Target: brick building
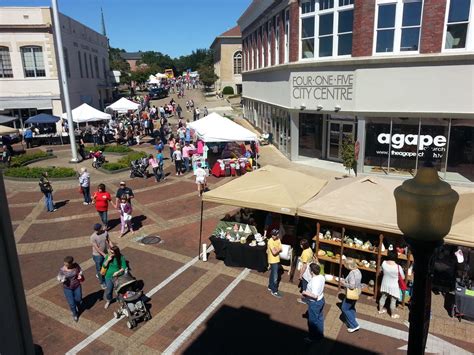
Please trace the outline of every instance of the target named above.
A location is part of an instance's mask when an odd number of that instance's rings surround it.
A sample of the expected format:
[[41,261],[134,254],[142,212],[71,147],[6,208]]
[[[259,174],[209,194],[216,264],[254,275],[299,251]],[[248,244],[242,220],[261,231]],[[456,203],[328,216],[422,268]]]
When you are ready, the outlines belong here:
[[293,161],[312,159],[340,161],[343,142],[351,136],[358,144],[358,169],[359,173],[405,176],[412,176],[430,148],[434,155],[434,162],[442,178],[453,182],[474,183],[474,1],[466,0],[254,0],[237,22],[242,30],[244,116],[262,131],[272,133],[274,144]]
[[233,88],[235,93],[241,94],[242,88],[242,80],[241,76],[242,70],[242,47],[241,34],[239,26],[236,26],[232,28],[216,37],[210,47],[213,51],[214,55],[214,69],[216,74],[219,78],[214,85],[217,92],[221,91],[224,87],[229,86]]

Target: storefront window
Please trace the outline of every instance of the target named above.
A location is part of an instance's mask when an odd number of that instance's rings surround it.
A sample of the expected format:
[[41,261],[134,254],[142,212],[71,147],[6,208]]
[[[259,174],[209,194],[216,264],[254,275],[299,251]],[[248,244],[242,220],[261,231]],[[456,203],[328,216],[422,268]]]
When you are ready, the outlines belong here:
[[299,118],[299,155],[314,158],[322,158],[323,127],[323,115],[317,114],[312,114],[300,113]]
[[419,118],[392,118],[392,134],[390,140],[388,135],[383,136],[380,140],[386,142],[386,147],[390,146],[390,150],[389,173],[405,175],[409,174],[413,176],[415,175],[417,160],[417,137],[419,133]]
[[366,122],[365,151],[364,168],[364,173],[388,173],[388,166],[390,146],[383,141],[380,142],[381,138],[386,134],[390,135],[390,118],[368,118]]
[[432,154],[432,163],[437,170],[442,173],[441,176],[444,177],[444,173],[446,170],[446,165],[448,141],[449,119],[427,119],[423,118],[421,122],[421,129],[418,144],[418,153],[419,151],[418,160],[418,167],[422,166],[422,162],[426,159],[426,150],[429,149],[432,151],[428,154]]
[[451,124],[448,152],[447,170],[446,179],[451,181],[474,182],[474,122],[471,120],[460,120],[452,119]]

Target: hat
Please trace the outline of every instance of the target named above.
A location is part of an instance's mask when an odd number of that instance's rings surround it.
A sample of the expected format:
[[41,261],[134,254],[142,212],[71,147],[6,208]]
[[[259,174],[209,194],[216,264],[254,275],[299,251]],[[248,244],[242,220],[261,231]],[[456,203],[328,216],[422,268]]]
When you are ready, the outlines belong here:
[[353,270],[357,269],[357,265],[355,260],[352,258],[346,258],[344,262],[345,267],[349,270]]
[[127,184],[123,181],[120,181],[120,185],[125,185]]
[[98,223],[96,224],[94,224],[93,228],[95,231],[99,231],[102,227],[102,225]]

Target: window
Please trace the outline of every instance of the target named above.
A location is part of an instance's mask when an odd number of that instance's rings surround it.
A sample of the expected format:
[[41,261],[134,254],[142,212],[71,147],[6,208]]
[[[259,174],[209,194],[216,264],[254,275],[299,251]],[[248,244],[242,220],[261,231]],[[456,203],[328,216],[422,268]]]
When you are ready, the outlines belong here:
[[399,0],[398,2],[388,3],[382,3],[377,6],[377,19],[376,40],[375,49],[376,53],[395,53],[415,51],[419,51],[420,32],[421,26],[422,0]]
[[80,51],[76,52],[78,53],[78,60],[80,73],[80,77],[83,78],[83,72],[82,63],[82,59],[81,52]]
[[94,65],[97,79],[98,78],[100,78],[99,65],[97,56],[94,56]]
[[65,64],[66,74],[67,77],[71,77],[70,66],[68,54],[67,48],[63,47],[64,57]]
[[103,70],[104,78],[107,82],[108,74],[106,63],[106,59],[104,58],[102,58],[102,60]]
[[268,66],[271,66],[272,64],[272,49],[271,45],[272,33],[272,23],[270,20],[267,24],[267,56]]
[[43,57],[42,48],[38,46],[30,46],[26,47],[21,47],[21,53],[23,64],[25,77],[45,77],[46,75]]
[[336,56],[347,56],[352,54],[353,9],[354,0],[320,0],[316,2],[303,2],[301,6],[301,26],[302,30],[301,37],[301,58],[327,57]]
[[277,15],[275,18],[275,64],[277,64],[278,66],[280,59],[280,27],[279,29],[280,23],[280,17]]
[[92,59],[92,55],[90,54],[89,53],[89,58],[90,68],[91,78],[94,78],[94,72]]
[[84,52],[84,58],[85,72],[86,78],[89,78],[88,64],[87,59],[87,53]]
[[233,57],[233,61],[234,75],[237,75],[242,73],[242,53],[243,52],[239,51],[235,53]]
[[8,47],[0,47],[0,78],[12,78],[13,76],[12,66]]
[[449,10],[447,18],[445,46],[446,49],[455,49],[466,48],[467,46],[468,33],[470,16],[471,0],[450,0],[449,5]]

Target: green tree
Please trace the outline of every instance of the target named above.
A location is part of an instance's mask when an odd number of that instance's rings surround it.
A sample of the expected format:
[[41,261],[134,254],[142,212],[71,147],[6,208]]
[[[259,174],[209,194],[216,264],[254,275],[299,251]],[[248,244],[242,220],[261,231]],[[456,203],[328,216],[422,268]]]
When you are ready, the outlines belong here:
[[204,86],[208,88],[214,85],[215,81],[219,79],[219,77],[215,74],[214,67],[209,65],[202,65],[198,67],[199,77]]
[[353,170],[354,170],[355,175],[357,176],[357,161],[355,155],[355,144],[354,140],[352,136],[351,136],[343,138],[342,147],[341,157],[343,162],[343,166],[345,167],[349,174],[350,175],[351,168]]
[[125,53],[124,49],[110,47],[109,50],[109,65],[111,70],[117,70],[121,72],[123,77],[130,72],[130,65],[121,57],[121,53]]

